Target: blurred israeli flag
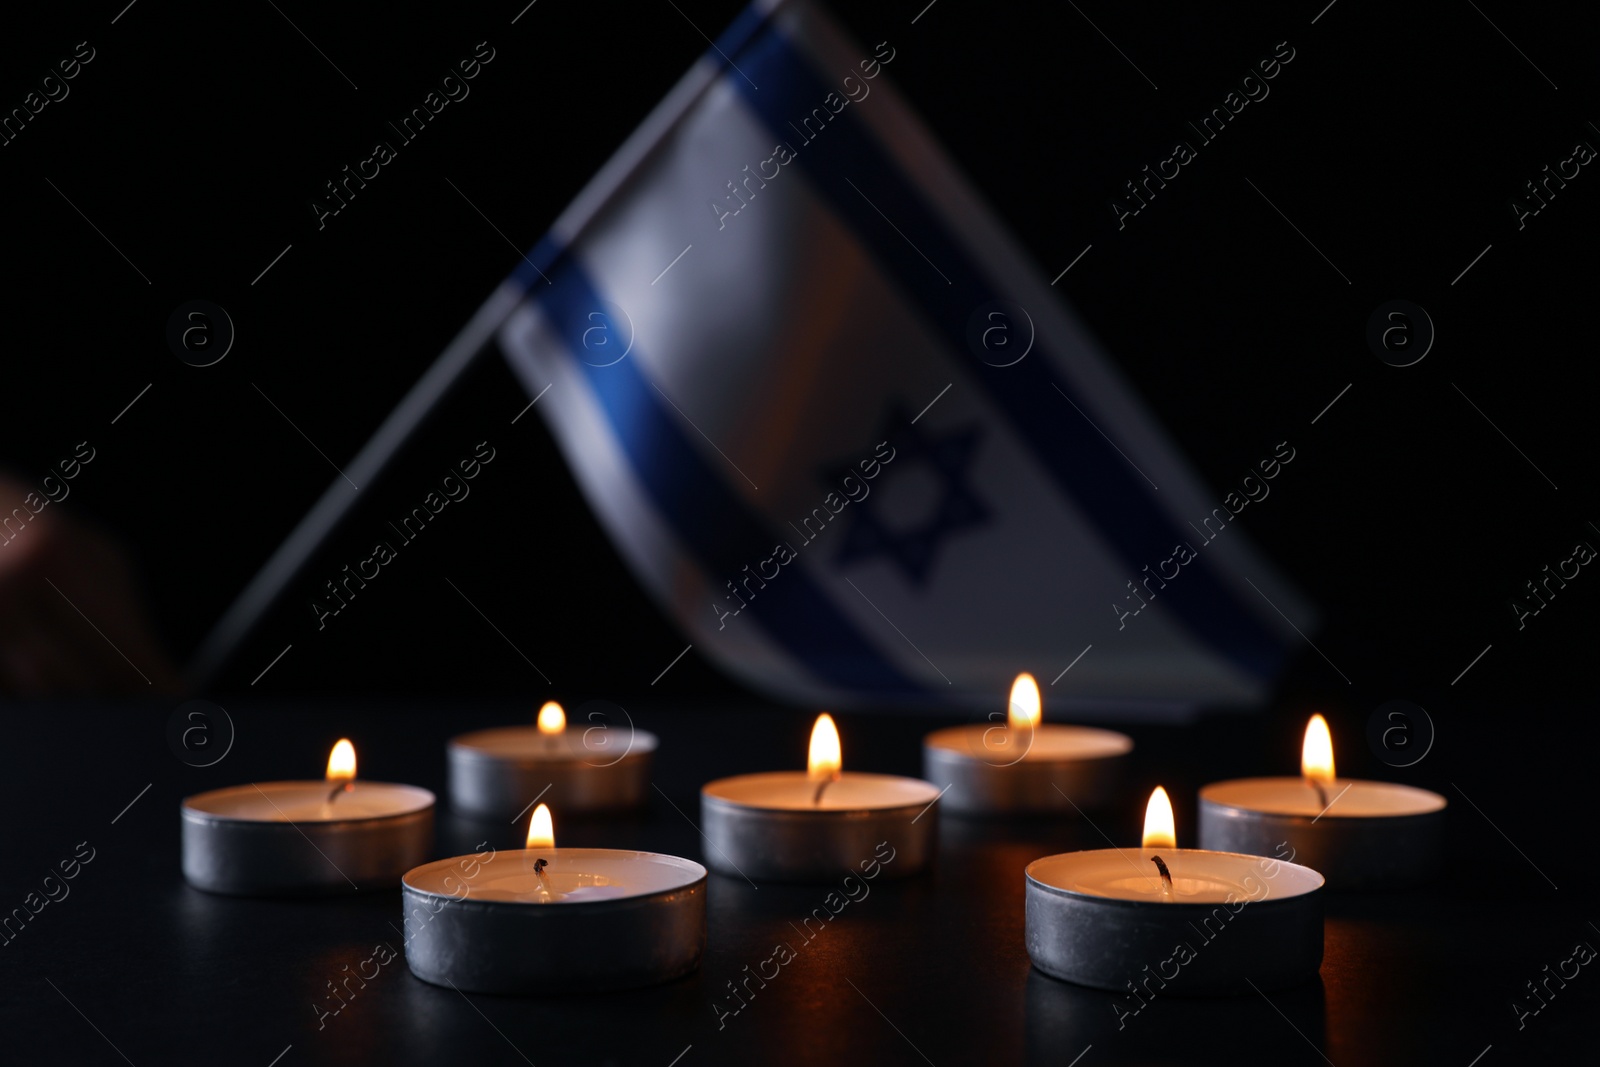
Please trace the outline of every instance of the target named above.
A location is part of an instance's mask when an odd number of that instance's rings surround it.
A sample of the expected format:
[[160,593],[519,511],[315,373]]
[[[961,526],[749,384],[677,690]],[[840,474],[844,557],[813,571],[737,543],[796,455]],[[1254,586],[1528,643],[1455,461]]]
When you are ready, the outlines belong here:
[[497,296],[500,346],[556,437],[588,500],[642,584],[680,624],[697,651],[756,689],[811,705],[923,702],[1000,706],[1017,671],[1034,671],[1052,704],[1084,702],[1147,710],[1258,701],[1312,610],[1234,528],[1222,493],[1206,489],[1091,337],[889,84],[898,46],[853,44],[810,2],[757,2],[734,23],[598,174]]

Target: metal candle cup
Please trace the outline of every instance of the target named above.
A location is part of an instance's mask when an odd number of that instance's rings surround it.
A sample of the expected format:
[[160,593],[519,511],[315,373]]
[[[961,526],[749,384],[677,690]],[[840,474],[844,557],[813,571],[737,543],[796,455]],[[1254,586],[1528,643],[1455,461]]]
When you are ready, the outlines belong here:
[[813,802],[819,784],[800,771],[737,776],[708,783],[701,791],[702,830],[707,840],[706,863],[721,873],[753,879],[797,882],[833,880],[857,870],[858,864],[872,857],[877,846],[886,841],[895,851],[890,878],[916,874],[929,865],[936,849],[938,789],[919,779],[847,771],[825,787],[820,804]]
[[[1136,850],[1105,849],[1048,856],[1030,863],[1025,874],[1026,946],[1034,966],[1051,977],[1112,991],[1143,990],[1150,994],[1203,996],[1252,992],[1250,982],[1263,991],[1304,982],[1317,975],[1323,952],[1322,876],[1307,867],[1241,854],[1170,848],[1143,848]],[[1158,855],[1170,870],[1172,889],[1168,893],[1151,859]]]
[[1322,876],[1309,868],[1255,856],[1177,848],[1173,813],[1167,791],[1157,786],[1147,805],[1142,848],[1136,851],[1115,848],[1053,855],[1029,863],[1025,875],[1026,946],[1036,968],[1050,976],[1097,988],[1141,994],[1216,995],[1287,986],[1311,978],[1319,969],[1323,950]]
[[1022,672],[1013,683],[1005,722],[953,727],[931,733],[924,740],[924,775],[930,782],[943,783],[942,805],[960,815],[1068,813],[1103,804],[1133,743],[1127,736],[1107,730],[1042,723],[1042,700],[1033,675]]
[[[436,861],[407,872],[402,882],[407,965],[423,981],[471,993],[542,994],[615,990],[666,982],[698,968],[705,944],[706,868],[689,860],[653,853],[603,849],[541,847],[497,854],[485,863],[477,856]],[[473,865],[477,873],[467,878],[460,871]]]
[[232,787],[185,798],[181,806],[183,875],[192,886],[210,892],[233,895],[314,895],[393,887],[405,871],[426,859],[432,847],[435,796],[424,788],[358,780],[329,800],[332,787],[327,781],[284,781]]
[[889,845],[896,860],[894,877],[918,873],[931,862],[936,837],[938,789],[921,779],[843,771],[840,737],[830,714],[819,714],[811,735],[806,772],[777,772],[730,777],[709,783],[701,791],[702,831],[707,842],[706,861],[722,873],[748,878],[798,882],[836,879],[869,862],[881,845]]
[[1336,779],[1332,735],[1324,717],[1316,713],[1308,722],[1302,749],[1301,778],[1255,778],[1211,784],[1200,791],[1200,840],[1204,847],[1281,856],[1286,845],[1291,857],[1324,873],[1331,890],[1395,889],[1413,885],[1434,876],[1442,864],[1445,798],[1429,791],[1399,784]]
[[[1437,874],[1443,859],[1445,798],[1429,791],[1394,783],[1334,780],[1322,786],[1329,800],[1326,804],[1304,779],[1283,777],[1233,780],[1206,785],[1199,793],[1199,836],[1202,847],[1265,855],[1291,854],[1296,860],[1325,874],[1330,891],[1395,889],[1418,884]],[[1292,853],[1283,852],[1285,842]]]
[[949,783],[940,806],[958,814],[1074,814],[1081,808],[1103,807],[1120,775],[1125,756],[1134,746],[1127,736],[1112,731],[1066,725],[1041,723],[1029,729],[976,725],[946,728],[928,735],[924,741],[924,776],[932,783]]
[[541,712],[539,724],[486,729],[453,737],[448,748],[449,791],[453,810],[470,815],[499,818],[516,818],[537,798],[567,813],[620,810],[641,807],[647,800],[651,757],[659,742],[653,734],[628,728],[626,746],[617,746],[611,735],[616,732],[606,727],[568,728],[559,706],[549,702]]

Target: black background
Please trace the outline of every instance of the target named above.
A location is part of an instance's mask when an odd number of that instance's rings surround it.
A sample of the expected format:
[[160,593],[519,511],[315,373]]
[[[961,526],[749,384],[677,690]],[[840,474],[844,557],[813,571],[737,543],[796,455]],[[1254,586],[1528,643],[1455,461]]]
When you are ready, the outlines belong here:
[[[1246,520],[1252,532],[1328,612],[1318,644],[1367,697],[1437,698],[1480,649],[1496,647],[1469,675],[1475,691],[1576,693],[1591,594],[1579,580],[1520,634],[1507,602],[1520,586],[1595,531],[1587,427],[1586,317],[1594,274],[1586,242],[1600,204],[1579,176],[1520,232],[1509,204],[1521,185],[1588,136],[1588,26],[1576,12],[1499,23],[1562,88],[1556,90],[1468,4],[1403,12],[1342,0],[1317,22],[1273,4],[1187,12],[1149,6],[1086,13],[1161,86],[1156,90],[1075,12],[938,3],[912,27],[913,11],[842,12],[858,40],[892,42],[897,81],[1051,278],[1091,243],[1095,246],[1056,287],[1084,314],[1220,496],[1280,439],[1297,444],[1296,468]],[[180,660],[337,473],[253,387],[342,466],[511,267],[567,202],[706,45],[683,15],[714,36],[738,5],[536,5],[520,19],[488,7],[436,12],[352,6],[295,20],[360,88],[356,90],[268,4],[236,10],[140,2],[118,20],[80,8],[1,43],[10,102],[87,38],[97,57],[1,154],[8,355],[0,456],[26,476],[88,439],[100,451],[67,506],[115,531],[135,552],[165,639]],[[682,644],[624,571],[534,415],[509,425],[527,398],[491,358],[371,494],[350,523],[352,545],[333,543],[223,683],[245,684],[313,619],[306,601],[377,524],[485,438],[505,454],[473,499],[349,611],[273,670],[277,691],[522,691],[534,676],[445,584],[449,575],[563,688],[642,691]],[[482,39],[497,51],[471,88],[319,232],[309,202]],[[1284,39],[1297,55],[1227,130],[1120,232],[1108,201],[1179,138]],[[238,328],[234,351],[210,369],[184,366],[163,342],[168,314],[195,297],[222,304]],[[1368,314],[1396,297],[1425,306],[1439,331],[1432,353],[1409,369],[1384,366],[1363,342]],[[682,693],[719,684],[691,655],[670,677]],[[1349,285],[1246,182],[1260,188],[1350,278]],[[139,267],[131,268],[47,182],[48,178]],[[155,385],[114,428],[109,422],[149,382]],[[1516,443],[1512,447],[1450,384],[1454,383]],[[1353,387],[1313,428],[1311,419],[1348,383]],[[1456,286],[1450,283],[1488,244],[1494,246]]]
[[[1291,758],[1308,708],[1330,713],[1344,770],[1432,785],[1451,798],[1457,870],[1478,849],[1510,861],[1530,896],[1582,928],[1592,816],[1593,579],[1586,570],[1520,632],[1508,603],[1523,583],[1599,536],[1592,467],[1593,236],[1600,198],[1587,167],[1520,231],[1510,200],[1595,131],[1594,13],[1485,5],[1239,4],[1216,10],[1147,4],[1058,6],[915,2],[836,11],[858,40],[897,48],[892,76],[1050,278],[1092,245],[1059,284],[1220,496],[1279,439],[1295,443],[1298,460],[1245,525],[1326,612],[1315,642],[1350,682],[1306,648],[1261,721],[1204,751],[1248,773]],[[261,396],[269,396],[334,463],[344,464],[518,258],[606,158],[702,51],[739,10],[736,3],[534,4],[454,5],[447,10],[137,2],[10,13],[0,43],[0,107],[9,110],[84,39],[97,56],[0,156],[4,330],[0,465],[31,479],[85,438],[99,451],[62,507],[115,533],[132,552],[163,640],[180,661],[337,473]],[[652,688],[684,639],[637,587],[586,508],[543,426],[504,367],[486,359],[417,438],[207,696],[231,699],[291,640],[296,646],[253,692],[261,698],[425,696],[444,709],[474,699],[745,699],[692,652]],[[378,522],[486,438],[500,451],[464,505],[321,634],[304,602]],[[320,232],[308,202],[484,39],[497,57],[433,125]],[[1195,162],[1120,232],[1108,202],[1283,40],[1296,58]],[[1440,733],[1427,761],[1388,772],[1359,743],[1367,713],[1392,697],[1426,706]],[[212,368],[186,367],[165,346],[167,316],[195,297],[224,305],[239,332],[232,353]],[[1426,360],[1405,369],[1380,363],[1363,339],[1372,309],[1399,297],[1426,307],[1439,334]],[[7,757],[36,787],[7,786],[14,809],[53,824],[36,752],[19,745]],[[1552,955],[1530,942],[1526,958],[1481,976],[1505,1000]],[[545,682],[450,589],[449,577],[550,677]],[[1551,892],[1512,852],[1521,849],[1564,889]],[[1154,774],[1182,773],[1190,757],[1179,745]],[[27,857],[53,861],[52,841],[29,834]],[[7,891],[24,893],[30,877],[7,861]],[[66,711],[73,747],[99,746]]]

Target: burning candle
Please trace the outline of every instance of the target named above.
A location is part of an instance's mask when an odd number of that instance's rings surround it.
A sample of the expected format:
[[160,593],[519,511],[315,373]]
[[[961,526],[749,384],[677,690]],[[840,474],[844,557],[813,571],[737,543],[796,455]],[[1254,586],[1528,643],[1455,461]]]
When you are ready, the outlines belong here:
[[1310,979],[1319,970],[1323,949],[1322,876],[1308,867],[1275,859],[1224,852],[1177,848],[1173,813],[1166,791],[1158,786],[1148,803],[1141,849],[1106,849],[1057,854],[1033,861],[1025,871],[1025,924],[1027,949],[1034,965],[1047,975],[1084,985],[1144,996],[1229,994],[1284,987]]
[[1332,890],[1395,889],[1433,877],[1442,863],[1445,798],[1437,793],[1401,784],[1337,778],[1330,730],[1322,714],[1311,717],[1304,737],[1300,777],[1241,779],[1210,784],[1200,791],[1200,839],[1203,846],[1259,854],[1286,853],[1324,873]]
[[1039,688],[1031,674],[1021,673],[1012,686],[1005,725],[976,724],[946,728],[928,735],[924,742],[924,775],[930,782],[949,784],[940,806],[962,814],[1069,813],[1103,804],[1116,782],[1126,754],[1133,749],[1132,739],[1120,733],[1099,729],[1041,722],[1042,710]]
[[195,795],[182,801],[182,860],[185,879],[199,889],[232,895],[306,895],[395,886],[404,871],[422,861],[431,849],[435,798],[431,792],[414,786],[358,780],[355,749],[348,739],[340,739],[330,753],[324,781],[278,781],[232,787]]
[[465,991],[529,994],[615,990],[671,980],[697,969],[704,949],[706,868],[690,860],[655,853],[591,848],[557,848],[550,808],[541,802],[530,819],[526,850],[443,859],[407,871],[402,882],[407,965],[424,981]]
[[[630,721],[625,728],[600,722],[583,728],[570,728],[562,705],[552,701],[541,706],[534,724],[491,728],[461,735],[451,739],[448,749],[449,786],[452,808],[472,816],[517,819],[535,799],[543,799],[568,812],[616,810],[641,807],[647,799],[651,755],[658,745],[656,736],[633,728]],[[591,722],[603,719],[603,712],[591,712]]]
[[702,829],[707,841],[706,862],[720,872],[745,878],[784,881],[830,880],[866,867],[880,846],[887,843],[894,855],[893,876],[911,875],[928,866],[934,850],[939,789],[920,779],[842,770],[841,742],[832,717],[823,712],[813,727],[806,771],[783,771],[736,776],[707,783],[701,790]]

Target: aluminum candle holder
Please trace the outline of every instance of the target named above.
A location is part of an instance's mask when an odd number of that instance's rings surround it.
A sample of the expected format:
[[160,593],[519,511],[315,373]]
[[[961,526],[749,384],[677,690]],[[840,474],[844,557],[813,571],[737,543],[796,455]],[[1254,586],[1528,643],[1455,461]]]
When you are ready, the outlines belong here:
[[949,784],[940,806],[957,814],[1076,814],[1082,809],[1104,807],[1120,778],[1133,743],[1125,735],[1111,731],[1043,723],[1035,728],[1025,750],[1014,756],[992,745],[994,727],[974,726],[952,727],[929,734],[924,743],[924,775],[930,782]]
[[1106,730],[1042,722],[1042,702],[1037,684],[1031,675],[1023,672],[1013,681],[1006,721],[946,728],[930,734],[924,739],[924,778],[945,788],[940,806],[958,814],[1079,814],[1083,808],[1100,807],[1110,796],[1134,743],[1126,735]]
[[468,992],[511,994],[552,994],[617,990],[669,981],[694,971],[700,964],[706,938],[706,868],[689,860],[659,854],[602,849],[538,848],[495,855],[473,878],[459,873],[474,857],[439,860],[406,873],[401,887],[406,926],[405,954],[412,973],[424,981]]
[[432,848],[435,797],[431,792],[413,786],[361,781],[329,803],[330,787],[327,782],[270,782],[211,791],[184,799],[181,809],[183,874],[191,886],[214,893],[256,896],[323,895],[394,887],[404,872],[426,859]]
[[1199,797],[1199,836],[1202,847],[1294,859],[1323,873],[1331,891],[1356,891],[1405,888],[1425,882],[1438,874],[1443,864],[1445,799],[1431,792],[1399,784],[1372,782],[1333,782],[1330,793],[1346,792],[1320,813],[1314,795],[1299,779],[1263,778],[1214,783],[1201,789]]
[[1097,988],[1131,993],[1142,1002],[1145,994],[1222,995],[1284,987],[1307,980],[1316,974],[1323,954],[1323,876],[1309,868],[1273,859],[1223,852],[1177,848],[1174,817],[1167,791],[1157,786],[1148,801],[1141,849],[1103,849],[1046,856],[1028,865],[1025,874],[1026,947],[1035,967],[1050,976]]
[[843,771],[840,737],[832,717],[825,712],[817,717],[811,736],[806,771],[773,772],[730,777],[706,784],[701,791],[702,831],[707,842],[706,859],[719,872],[746,878],[785,881],[832,880],[875,862],[874,855],[886,865],[893,861],[892,878],[915,874],[930,865],[936,840],[938,789],[921,779]]
[[[1028,865],[1025,876],[1026,945],[1034,966],[1050,976],[1099,989],[1192,996],[1246,994],[1296,985],[1317,975],[1323,953],[1322,877],[1309,868],[1253,856],[1188,849],[1147,848],[1138,850],[1106,849],[1045,857]],[[1163,896],[1152,855],[1168,864],[1175,891]],[[1158,887],[1142,892],[1141,881]]]
[[648,800],[651,760],[659,741],[652,733],[628,728],[626,745],[617,746],[614,735],[623,731],[599,727],[569,729],[559,705],[547,703],[540,713],[538,724],[485,729],[454,737],[448,745],[449,792],[453,809],[467,815],[498,818],[516,817],[538,798],[567,813],[623,810],[643,806]]
[[932,864],[937,836],[936,788],[922,780],[850,772],[829,788],[824,808],[809,805],[815,786],[800,772],[738,776],[707,784],[701,794],[702,830],[706,838],[705,862],[721,873],[758,880],[797,882],[834,880],[880,853],[886,843],[894,860],[884,868],[890,878],[917,874]]
[[1395,783],[1340,779],[1336,775],[1329,723],[1318,713],[1309,720],[1302,748],[1301,777],[1253,778],[1214,783],[1200,790],[1200,842],[1204,848],[1225,849],[1296,860],[1322,872],[1332,890],[1396,889],[1414,885],[1435,876],[1443,863],[1445,797],[1429,791]]

